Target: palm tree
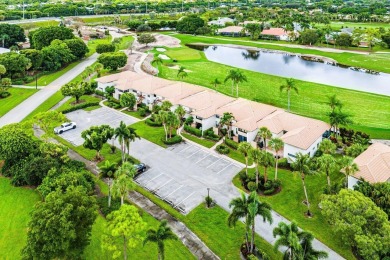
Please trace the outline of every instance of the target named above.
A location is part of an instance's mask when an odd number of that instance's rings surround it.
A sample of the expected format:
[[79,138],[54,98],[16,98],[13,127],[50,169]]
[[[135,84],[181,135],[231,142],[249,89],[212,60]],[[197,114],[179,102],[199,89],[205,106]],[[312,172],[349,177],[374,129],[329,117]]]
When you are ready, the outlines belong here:
[[253,160],[255,164],[256,172],[256,187],[258,187],[259,181],[259,176],[258,167],[260,162],[261,154],[260,150],[256,149],[251,149],[250,151],[250,155]]
[[179,105],[175,110],[174,112],[178,117],[180,121],[182,120],[186,113],[186,112],[182,105]]
[[260,158],[259,164],[264,167],[264,182],[267,182],[268,178],[267,171],[268,167],[270,167],[274,165],[274,158],[273,154],[270,153],[266,151],[262,151],[259,160]]
[[160,110],[166,111],[170,111],[171,107],[173,106],[171,102],[166,100],[167,101],[163,101],[160,108],[162,109]]
[[217,87],[220,83],[221,85],[221,83],[218,78],[216,78],[210,83],[213,84],[214,88],[217,89]]
[[101,70],[105,67],[100,63],[96,63],[93,68],[95,72],[96,72],[98,77],[102,76],[101,75]]
[[116,128],[114,132],[115,136],[115,138],[117,138],[121,146],[122,158],[122,162],[126,161],[125,160],[125,140],[129,135],[129,130],[126,125],[123,121],[121,121],[119,127]]
[[353,123],[351,119],[351,116],[341,111],[335,111],[328,114],[330,122],[331,128],[334,127],[334,135],[336,136],[338,132],[340,124],[346,126]]
[[284,254],[284,259],[288,259],[291,260],[295,259],[299,259],[299,255],[302,253],[303,249],[300,243],[300,239],[301,231],[300,232],[297,225],[294,221],[289,225],[283,222],[279,222],[278,227],[274,228],[273,232],[273,236],[279,238],[275,242],[274,247],[277,251],[281,245],[287,248]]
[[266,142],[267,140],[268,139],[272,137],[272,134],[270,130],[266,127],[261,127],[258,132],[257,135],[259,138],[263,139],[264,144],[264,148],[265,150],[267,146]]
[[178,71],[177,76],[177,77],[181,78],[183,80],[185,76],[186,78],[188,75],[186,71],[186,68],[182,66],[181,65]]
[[235,84],[236,76],[236,70],[232,69],[228,72],[228,74],[225,79],[224,81],[225,83],[229,80],[231,80],[232,81],[231,94],[233,97],[233,89]]
[[348,178],[351,174],[352,175],[359,170],[358,165],[355,163],[353,158],[348,156],[343,156],[339,161],[339,163],[345,175],[345,186],[347,189],[348,185]]
[[112,206],[111,205],[111,201],[112,183],[112,179],[116,170],[116,163],[112,163],[107,160],[106,160],[104,164],[104,165],[99,167],[100,171],[100,178],[107,178],[108,180],[109,191],[108,192],[108,207]]
[[330,193],[331,189],[330,172],[335,169],[336,165],[336,161],[332,155],[329,154],[325,154],[318,158],[317,159],[317,163],[318,169],[326,174],[329,191]]
[[246,142],[240,142],[238,146],[238,152],[240,152],[245,158],[245,167],[246,175],[248,175],[248,157],[250,156],[250,152],[253,148],[250,143]]
[[[124,143],[127,150],[127,154],[131,155],[130,154],[130,143],[135,141],[137,139],[135,138],[141,139],[141,137],[136,133],[136,129],[133,128],[129,125],[128,127],[127,125],[128,133],[124,138]],[[126,162],[126,157],[125,160]]]
[[247,82],[247,78],[243,73],[241,70],[237,69],[233,69],[231,70],[230,70],[224,81],[227,82],[225,81],[231,80],[232,82],[232,96],[233,94],[233,88],[235,84],[236,86],[236,95],[238,98],[238,91],[239,87],[238,84],[243,82]]
[[164,244],[166,240],[176,240],[177,238],[175,235],[167,225],[167,220],[163,219],[165,220],[162,220],[157,230],[149,229],[147,232],[146,237],[143,242],[143,246],[144,245],[149,242],[152,242],[157,244],[158,250],[158,258],[159,260],[163,260],[164,258],[165,246]]
[[244,193],[241,193],[241,197],[236,198],[232,200],[229,204],[229,208],[233,208],[231,213],[228,218],[228,223],[229,227],[235,226],[237,222],[238,221],[242,218],[244,218],[245,228],[245,240],[246,248],[249,248],[249,228],[250,224],[249,215],[249,205],[251,201],[249,199]]
[[159,73],[159,68],[158,70],[159,65],[162,65],[163,63],[163,61],[160,56],[157,56],[156,58],[155,56],[152,62],[152,65],[156,65],[157,67],[157,77]]
[[167,127],[169,130],[169,138],[172,138],[172,131],[173,129],[177,130],[180,126],[181,121],[179,119],[176,114],[172,112],[168,112],[167,123]]
[[318,251],[314,249],[312,245],[312,241],[314,240],[314,236],[309,232],[302,231],[300,235],[301,246],[303,250],[301,254],[302,258],[305,259],[324,259],[328,258],[328,254],[326,252],[322,251]]
[[336,108],[341,109],[342,107],[342,103],[337,97],[335,93],[334,95],[330,96],[328,96],[328,100],[327,105],[329,105],[331,109],[331,112],[334,112]]
[[165,139],[167,142],[168,136],[168,132],[167,125],[169,118],[169,112],[162,110],[160,110],[156,116],[156,120],[163,125],[165,133]]
[[228,112],[225,112],[221,118],[219,124],[222,128],[222,126],[227,126],[228,138],[230,138],[230,130],[233,120],[235,119],[232,113]]
[[115,173],[115,175],[116,179],[114,181],[112,189],[113,189],[113,196],[116,197],[120,197],[121,199],[121,205],[125,204],[124,203],[124,198],[128,193],[130,190],[134,189],[135,185],[133,181],[133,177],[135,176],[136,172],[136,171],[135,167],[131,164],[127,162],[126,162],[121,165]]
[[269,143],[273,151],[275,151],[276,156],[275,165],[275,180],[277,180],[278,169],[278,165],[279,157],[278,152],[284,147],[284,143],[282,139],[278,138],[272,138]]
[[319,147],[319,149],[323,154],[327,154],[331,155],[335,153],[336,149],[336,145],[330,140],[328,139],[326,139],[322,141]]
[[310,161],[310,156],[307,154],[303,154],[299,152],[299,153],[296,154],[295,160],[292,164],[292,168],[301,175],[301,179],[305,196],[308,210],[307,213],[308,216],[311,216],[310,207],[305,181],[306,174],[310,174],[311,172],[309,167]]
[[295,91],[298,95],[298,88],[296,87],[294,79],[290,78],[291,79],[286,79],[286,84],[281,86],[280,87],[280,92],[283,92],[285,90],[287,91],[288,97],[288,111],[290,111],[290,94],[291,90]]
[[248,199],[250,202],[248,206],[248,212],[249,218],[248,218],[251,224],[252,228],[251,236],[251,240],[250,253],[253,253],[254,248],[255,228],[255,219],[258,215],[263,217],[263,222],[268,222],[272,225],[273,220],[271,212],[271,208],[268,204],[264,202],[264,203],[260,202],[257,194],[254,190],[250,195]]

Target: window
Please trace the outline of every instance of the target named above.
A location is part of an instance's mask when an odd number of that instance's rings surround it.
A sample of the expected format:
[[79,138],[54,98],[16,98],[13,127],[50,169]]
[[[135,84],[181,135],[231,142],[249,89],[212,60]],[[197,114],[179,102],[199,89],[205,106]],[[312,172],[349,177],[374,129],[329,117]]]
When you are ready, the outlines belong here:
[[216,118],[219,119],[220,118],[219,115],[216,115]]
[[288,153],[288,156],[295,158],[296,158],[296,156],[292,154]]

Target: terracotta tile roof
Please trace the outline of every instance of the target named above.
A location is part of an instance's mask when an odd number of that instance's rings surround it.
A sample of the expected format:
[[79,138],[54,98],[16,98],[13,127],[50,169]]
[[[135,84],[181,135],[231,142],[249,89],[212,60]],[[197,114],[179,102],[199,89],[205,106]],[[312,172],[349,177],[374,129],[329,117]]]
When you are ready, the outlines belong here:
[[144,77],[144,75],[140,74],[130,71],[125,71],[123,72],[117,73],[101,77],[96,79],[97,82],[104,83],[108,83],[117,81],[122,80],[126,80],[130,81]]
[[390,180],[390,146],[380,143],[374,143],[364,152],[357,157],[354,161],[359,167],[359,171],[352,175],[357,178],[362,178],[371,183],[385,182]]
[[240,33],[243,29],[243,27],[241,26],[229,26],[218,30],[219,33]]
[[269,28],[271,29],[266,29],[261,32],[261,35],[265,35],[280,36],[287,35],[287,32],[282,28]]
[[208,118],[215,115],[217,108],[234,101],[236,99],[219,93],[215,91],[206,90],[187,97],[179,101],[179,104],[192,109],[192,114],[199,117],[204,118]]
[[205,88],[195,85],[183,82],[173,82],[173,84],[171,84],[165,87],[160,88],[155,90],[154,93],[155,94],[162,97],[167,100],[168,100],[173,104],[179,104],[179,101],[182,99],[200,92],[205,90]]
[[117,88],[121,88],[123,90],[130,89],[139,91],[145,93],[150,94],[154,94],[155,90],[173,84],[175,82],[164,79],[152,76],[147,75],[143,75],[143,77],[130,81],[124,81],[122,80],[118,81],[116,86]]
[[217,115],[222,116],[224,112],[229,112],[233,114],[236,122],[233,125],[239,128],[243,129],[247,131],[253,131],[257,129],[257,122],[278,110],[278,108],[268,105],[251,101],[244,99],[240,98],[217,109]]

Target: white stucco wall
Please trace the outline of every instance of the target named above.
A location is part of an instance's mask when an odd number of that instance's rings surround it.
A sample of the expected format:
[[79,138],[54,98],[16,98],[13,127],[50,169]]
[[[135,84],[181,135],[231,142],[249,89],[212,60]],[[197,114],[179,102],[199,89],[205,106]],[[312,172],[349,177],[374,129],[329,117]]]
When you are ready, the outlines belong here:
[[290,155],[294,155],[300,152],[300,153],[305,154],[309,154],[310,152],[310,157],[313,157],[315,153],[318,149],[319,145],[322,141],[323,139],[321,135],[308,149],[305,150],[288,144],[285,144],[284,146],[283,157],[286,158],[288,158],[289,161],[295,161],[295,158],[292,156]]
[[210,128],[215,127],[216,127],[216,120],[215,116],[212,116],[212,117],[204,119],[202,119],[202,131],[204,131]]
[[348,176],[348,189],[353,189],[353,188],[358,182],[360,180],[352,176]]
[[101,91],[105,91],[106,87],[112,86],[116,85],[112,82],[106,83],[102,83],[98,82],[98,84],[97,89]]

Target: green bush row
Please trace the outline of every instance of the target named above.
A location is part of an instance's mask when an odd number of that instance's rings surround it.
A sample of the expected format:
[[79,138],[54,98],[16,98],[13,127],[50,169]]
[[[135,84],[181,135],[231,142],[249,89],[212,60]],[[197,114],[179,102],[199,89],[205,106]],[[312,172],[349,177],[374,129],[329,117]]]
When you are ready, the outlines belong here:
[[184,130],[189,133],[199,137],[202,137],[202,131],[198,129],[185,124],[184,126]]
[[149,118],[148,117],[145,121],[146,124],[153,127],[159,127],[163,125],[160,123],[156,123],[158,122],[153,121]]
[[68,113],[81,109],[94,106],[98,106],[99,104],[99,102],[88,102],[90,103],[85,103],[77,105],[67,109],[63,109],[65,110],[59,111],[62,112],[64,114]]
[[178,143],[180,143],[182,141],[182,137],[178,135],[174,135],[176,136],[172,136],[172,137],[167,139],[166,141],[165,137],[164,135],[161,139],[164,144],[168,145],[172,145]]
[[220,146],[219,144],[216,148],[216,151],[221,154],[228,154],[230,151],[230,149],[226,146],[222,144]]
[[238,148],[238,143],[232,140],[225,138],[225,144],[231,148],[237,150]]

